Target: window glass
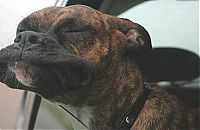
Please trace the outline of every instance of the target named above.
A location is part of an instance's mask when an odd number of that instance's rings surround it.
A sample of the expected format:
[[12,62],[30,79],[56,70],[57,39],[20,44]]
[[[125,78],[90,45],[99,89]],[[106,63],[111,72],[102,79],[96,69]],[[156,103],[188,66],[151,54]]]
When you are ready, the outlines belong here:
[[198,1],[188,1],[168,0],[158,0],[154,1],[148,1],[131,8],[120,15],[118,16],[121,17],[128,18],[133,21],[138,23],[145,27],[147,29],[151,36],[152,42],[153,47],[175,47],[182,48],[187,50],[192,51],[198,54],[199,52],[199,16]]
[[[38,112],[38,113],[35,124],[35,129],[70,129],[68,130],[77,129],[85,129],[85,127],[80,123],[66,111],[62,108],[59,106],[48,101],[44,99],[43,98]],[[76,116],[78,116],[70,110],[69,109],[67,106],[63,105],[61,106],[68,110]]]
[[70,118],[69,120],[68,116],[64,110],[58,106],[47,101],[43,99],[42,100],[38,113],[37,119],[35,125],[34,129],[67,129],[73,129],[72,124],[71,126]]

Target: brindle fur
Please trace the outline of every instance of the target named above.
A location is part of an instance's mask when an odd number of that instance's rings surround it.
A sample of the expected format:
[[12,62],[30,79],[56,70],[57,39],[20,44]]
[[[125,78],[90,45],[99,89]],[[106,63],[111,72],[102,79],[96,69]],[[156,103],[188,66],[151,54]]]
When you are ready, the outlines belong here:
[[[89,7],[81,5],[77,5],[64,8],[60,7],[50,7],[35,12],[23,20],[19,25],[17,31],[18,40],[15,40],[15,44],[3,49],[0,51],[1,73],[1,81],[10,87],[14,88],[23,89],[35,92],[48,100],[78,107],[87,106],[92,107],[92,117],[88,127],[93,130],[100,130],[119,129],[119,124],[126,114],[125,112],[134,104],[138,97],[142,94],[143,90],[142,86],[145,81],[136,63],[134,62],[133,57],[149,51],[151,48],[150,38],[146,30],[141,26],[126,19],[122,19],[101,13]],[[199,129],[199,116],[198,112],[185,107],[179,99],[169,94],[158,86],[152,85],[152,89],[145,104],[136,121],[131,129],[136,130],[195,130]],[[51,61],[51,55],[44,55],[40,52],[50,51],[54,52],[65,53],[65,51],[72,55],[76,55],[89,64],[90,71],[87,71],[87,67],[83,68],[82,64],[78,64],[79,69],[81,68],[85,69],[87,77],[79,77],[68,67],[70,60],[61,64],[59,61],[56,65],[50,66],[45,64]],[[26,42],[23,42],[23,47],[19,48],[19,36],[28,31],[33,31],[43,36],[39,43],[37,36],[28,41],[30,45]],[[23,79],[26,83],[26,76],[30,76],[35,81],[27,86],[22,81],[18,81],[17,72],[13,71],[13,63],[20,62],[24,62],[18,64],[22,65],[14,69],[23,69],[24,75]],[[23,59],[27,47],[32,47],[30,55],[33,59]],[[81,81],[88,81],[84,85],[77,80],[73,80],[69,84],[65,82],[78,77]],[[42,44],[44,48],[34,48],[32,44]],[[67,58],[61,56],[53,60],[60,60]],[[67,72],[63,75],[71,79],[65,79],[61,73],[61,71]],[[20,56],[15,56],[22,52]],[[42,59],[36,57],[46,57]],[[77,72],[81,75],[83,72]],[[14,48],[18,45],[18,49]],[[34,61],[34,65],[30,60]],[[34,53],[38,51],[39,53]]]

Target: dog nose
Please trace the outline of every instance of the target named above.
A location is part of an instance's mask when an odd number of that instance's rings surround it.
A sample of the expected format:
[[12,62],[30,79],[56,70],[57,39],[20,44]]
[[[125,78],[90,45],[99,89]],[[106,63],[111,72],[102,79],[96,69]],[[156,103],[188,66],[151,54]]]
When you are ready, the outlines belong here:
[[14,43],[19,44],[17,45],[21,47],[30,46],[34,44],[38,44],[41,43],[43,38],[42,35],[36,32],[32,31],[24,31],[20,33],[19,33],[14,40]]

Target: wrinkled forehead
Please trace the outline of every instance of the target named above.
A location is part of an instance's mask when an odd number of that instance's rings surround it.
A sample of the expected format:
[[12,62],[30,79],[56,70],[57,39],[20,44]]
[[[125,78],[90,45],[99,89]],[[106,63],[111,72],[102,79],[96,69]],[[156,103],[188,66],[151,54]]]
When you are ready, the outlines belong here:
[[75,6],[63,7],[50,7],[39,10],[33,13],[20,22],[19,26],[18,27],[18,31],[22,31],[28,29],[26,30],[38,31],[38,29],[42,29],[39,31],[44,31],[49,29],[53,27],[51,26],[57,26],[62,23],[67,21],[69,23],[77,23],[77,21],[80,25],[81,23],[94,25],[94,26],[98,27],[99,26],[100,27],[103,22],[102,16],[104,15],[98,11],[86,6],[80,5],[73,5]]

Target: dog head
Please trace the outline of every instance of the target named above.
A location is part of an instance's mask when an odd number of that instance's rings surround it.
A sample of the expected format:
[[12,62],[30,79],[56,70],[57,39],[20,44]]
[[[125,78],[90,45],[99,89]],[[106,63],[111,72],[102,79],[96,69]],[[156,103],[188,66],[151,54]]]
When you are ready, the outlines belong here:
[[117,59],[140,55],[151,49],[150,37],[145,29],[141,26],[126,19],[122,19],[101,13],[98,11],[86,6],[80,5],[73,5],[75,6],[63,7],[51,7],[40,10],[33,13],[21,21],[18,26],[15,39],[13,44],[5,48],[0,51],[0,81],[12,88],[27,90],[35,92],[47,99],[52,99],[58,102],[64,102],[62,98],[67,96],[67,103],[71,103],[79,101],[79,103],[84,101],[84,95],[88,94],[90,90],[97,91],[93,85],[98,82],[98,76],[103,74],[107,71],[105,66],[111,64],[107,60]]

